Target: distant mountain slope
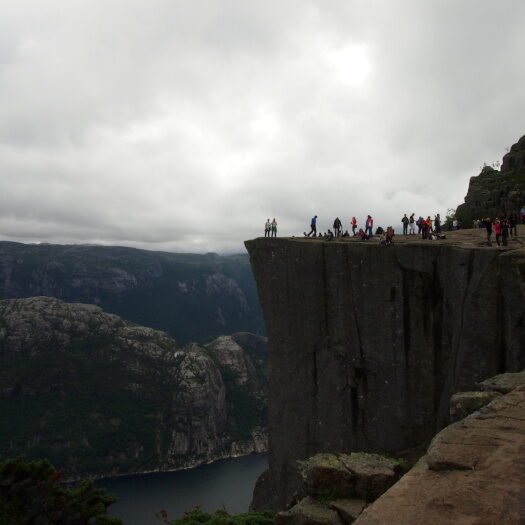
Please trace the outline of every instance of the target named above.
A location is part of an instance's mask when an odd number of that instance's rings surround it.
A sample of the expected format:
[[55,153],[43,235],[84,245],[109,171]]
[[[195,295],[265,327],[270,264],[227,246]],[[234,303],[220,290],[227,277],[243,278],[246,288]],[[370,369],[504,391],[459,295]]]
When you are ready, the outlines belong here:
[[66,303],[53,298],[33,297],[0,301],[0,458],[11,457],[23,453],[32,458],[48,457],[58,468],[65,468],[68,476],[102,476],[186,467],[220,458],[264,450],[266,415],[266,338],[243,333],[221,338],[209,344],[209,349],[195,344],[180,348],[164,333],[128,322],[93,305]]
[[224,257],[213,254],[199,255],[147,251],[132,248],[83,245],[32,245],[0,241],[0,299],[40,296],[54,297],[67,301],[97,304],[106,311],[114,313],[139,324],[166,331],[180,343],[207,342],[220,335],[243,331],[264,334],[264,323],[247,255]]

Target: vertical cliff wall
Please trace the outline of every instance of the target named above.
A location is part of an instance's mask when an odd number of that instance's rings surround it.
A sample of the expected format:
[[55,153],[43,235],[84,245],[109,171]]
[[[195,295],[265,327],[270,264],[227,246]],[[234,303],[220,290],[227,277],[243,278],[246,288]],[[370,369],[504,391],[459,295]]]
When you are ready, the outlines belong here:
[[270,467],[266,487],[259,486],[259,504],[280,509],[289,502],[295,490],[295,461],[322,452],[372,451],[394,454],[425,443],[446,424],[449,398],[454,392],[472,389],[475,382],[500,372],[517,370],[525,367],[525,249],[502,250],[460,245],[451,241],[398,243],[389,247],[368,243],[295,239],[257,239],[246,242],[255,276],[267,325],[270,351],[269,444]]

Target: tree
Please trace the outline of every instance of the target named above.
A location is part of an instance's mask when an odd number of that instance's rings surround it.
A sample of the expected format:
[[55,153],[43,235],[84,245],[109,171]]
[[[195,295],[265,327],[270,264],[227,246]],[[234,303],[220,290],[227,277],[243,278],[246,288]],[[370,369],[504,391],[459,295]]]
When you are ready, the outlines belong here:
[[456,217],[456,209],[452,208],[448,208],[446,214],[445,220],[443,224],[443,229],[448,231],[452,230],[452,225],[453,221]]
[[84,481],[72,488],[66,488],[60,482],[63,472],[54,468],[52,464],[46,459],[30,462],[22,456],[0,462],[0,524],[5,525],[31,525],[35,523],[44,524],[69,525],[122,525],[121,520],[107,515],[107,508],[117,499],[103,489],[97,488],[92,481]]

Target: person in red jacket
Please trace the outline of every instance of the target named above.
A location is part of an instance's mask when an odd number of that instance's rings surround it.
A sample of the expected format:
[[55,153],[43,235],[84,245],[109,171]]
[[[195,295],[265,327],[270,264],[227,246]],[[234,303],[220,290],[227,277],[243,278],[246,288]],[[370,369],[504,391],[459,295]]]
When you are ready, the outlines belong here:
[[352,217],[351,222],[351,226],[353,233],[354,237],[356,235],[356,231],[355,231],[357,226],[357,222],[355,217]]
[[499,219],[496,219],[494,223],[494,230],[496,238],[497,245],[500,246],[500,241],[502,233],[501,224]]
[[368,214],[365,224],[365,233],[367,233],[370,239],[373,235],[373,220],[371,216],[369,215]]

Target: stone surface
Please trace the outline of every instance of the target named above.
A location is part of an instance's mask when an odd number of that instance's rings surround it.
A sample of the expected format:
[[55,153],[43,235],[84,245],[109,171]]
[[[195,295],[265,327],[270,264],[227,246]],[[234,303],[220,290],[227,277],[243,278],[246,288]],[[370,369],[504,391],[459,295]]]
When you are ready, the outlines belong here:
[[355,485],[353,495],[368,501],[373,501],[381,495],[398,480],[403,471],[403,468],[398,460],[381,456],[376,454],[353,453],[351,454],[342,454],[338,457],[344,465],[353,475],[355,479]]
[[[245,379],[246,385],[257,386],[253,391],[243,390],[242,407],[236,406],[235,397],[245,385],[238,386],[233,378],[239,376],[238,362],[228,359],[218,367],[208,349],[196,344],[180,347],[165,333],[131,323],[96,306],[64,302],[47,296],[0,301],[0,449],[7,457],[26,453],[29,458],[47,457],[59,468],[65,469],[67,477],[91,476],[95,477],[187,467],[216,459],[263,451],[266,447],[265,410],[266,401],[265,364],[254,356],[262,356],[264,338],[247,334],[234,334],[230,339],[237,342],[236,355],[239,361],[251,363]],[[215,349],[221,342],[209,344]]]
[[296,463],[320,452],[347,453],[358,450],[393,455],[425,444],[448,423],[450,398],[455,392],[475,390],[478,381],[504,371],[517,371],[525,368],[525,279],[521,269],[525,267],[525,226],[519,226],[519,235],[507,249],[483,247],[483,231],[466,230],[448,233],[445,241],[425,241],[399,238],[387,249],[374,242],[360,242],[353,239],[332,241],[294,238],[258,239],[246,242],[268,328],[270,360],[269,427],[270,431],[269,476],[272,498],[267,504],[272,508],[284,508],[298,489]]
[[319,502],[310,497],[306,497],[288,511],[278,513],[275,518],[275,525],[341,525],[343,522],[339,516],[338,512]]
[[339,499],[330,503],[329,506],[332,509],[337,511],[342,521],[346,524],[352,524],[362,512],[366,506],[366,501],[359,499]]
[[354,473],[348,469],[336,454],[326,454],[320,453],[300,463],[300,471],[303,482],[303,489],[306,494],[312,496],[320,496],[330,494],[336,494],[340,497],[350,497],[354,495],[355,491],[356,479]]
[[501,393],[492,391],[474,391],[470,392],[460,392],[453,395],[450,404],[450,418],[451,422],[459,421],[474,412],[486,405],[501,395]]
[[525,369],[524,371],[513,373],[511,372],[497,375],[481,382],[479,384],[482,390],[499,392],[505,394],[510,392],[519,386],[525,384]]
[[465,419],[446,428],[435,437],[426,456],[410,472],[374,503],[367,507],[355,523],[359,525],[383,525],[390,524],[417,525],[428,523],[435,525],[513,525],[525,523],[525,387],[520,387],[512,392],[498,399]]

